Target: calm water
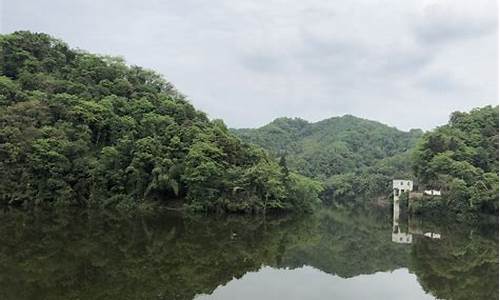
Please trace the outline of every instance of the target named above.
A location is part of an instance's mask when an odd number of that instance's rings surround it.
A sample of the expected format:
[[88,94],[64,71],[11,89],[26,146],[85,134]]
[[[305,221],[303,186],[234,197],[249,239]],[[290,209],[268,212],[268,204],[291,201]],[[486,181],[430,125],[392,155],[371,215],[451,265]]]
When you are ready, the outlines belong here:
[[0,212],[0,299],[291,299],[498,299],[498,233],[496,224],[471,227],[441,220],[394,219],[390,211],[356,211],[326,209],[311,215],[303,216],[246,217],[188,216],[166,213],[152,215],[128,216],[115,212],[69,211],[28,213],[14,210]]

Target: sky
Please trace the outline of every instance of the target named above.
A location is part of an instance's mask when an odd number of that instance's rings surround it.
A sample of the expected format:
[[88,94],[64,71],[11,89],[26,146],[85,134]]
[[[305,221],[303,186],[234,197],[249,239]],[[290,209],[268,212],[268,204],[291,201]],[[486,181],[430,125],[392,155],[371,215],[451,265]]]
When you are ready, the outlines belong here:
[[258,299],[263,300],[268,299],[307,300],[334,299],[352,299],[417,300],[436,299],[429,294],[426,294],[420,285],[416,275],[410,273],[406,267],[389,272],[380,272],[345,278],[329,274],[310,266],[305,266],[293,269],[278,269],[265,266],[255,272],[248,272],[239,278],[234,278],[224,285],[219,286],[209,295],[197,295],[194,300],[229,300],[236,299],[245,300]]
[[415,128],[428,129],[446,123],[451,112],[498,103],[498,9],[496,0],[331,0],[209,0],[107,0],[0,0],[0,33],[8,33],[18,30],[44,32],[66,41],[70,46],[95,53],[121,56],[130,64],[143,66],[161,73],[199,109],[205,111],[212,118],[221,118],[231,127],[259,127],[278,117],[298,117],[311,121],[348,114],[379,121],[404,130]]

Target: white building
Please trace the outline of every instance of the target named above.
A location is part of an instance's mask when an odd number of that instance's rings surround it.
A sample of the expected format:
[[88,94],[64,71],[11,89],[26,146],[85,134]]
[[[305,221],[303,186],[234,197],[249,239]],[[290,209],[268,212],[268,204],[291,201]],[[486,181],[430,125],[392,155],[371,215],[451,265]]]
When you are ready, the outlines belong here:
[[426,195],[441,196],[441,191],[439,190],[424,190],[424,194]]
[[398,195],[399,196],[402,192],[411,191],[413,190],[413,181],[409,180],[393,180],[393,188],[397,196]]

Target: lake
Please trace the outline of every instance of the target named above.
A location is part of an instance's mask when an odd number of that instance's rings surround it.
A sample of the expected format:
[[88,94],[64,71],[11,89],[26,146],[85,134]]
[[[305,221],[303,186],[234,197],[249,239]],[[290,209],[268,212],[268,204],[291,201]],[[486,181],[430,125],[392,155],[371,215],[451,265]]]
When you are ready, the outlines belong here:
[[498,299],[498,223],[466,225],[443,218],[433,219],[401,218],[393,215],[390,209],[336,209],[326,208],[307,215],[242,216],[190,215],[169,212],[128,215],[123,212],[86,210],[26,211],[7,209],[0,212],[0,299],[274,299]]

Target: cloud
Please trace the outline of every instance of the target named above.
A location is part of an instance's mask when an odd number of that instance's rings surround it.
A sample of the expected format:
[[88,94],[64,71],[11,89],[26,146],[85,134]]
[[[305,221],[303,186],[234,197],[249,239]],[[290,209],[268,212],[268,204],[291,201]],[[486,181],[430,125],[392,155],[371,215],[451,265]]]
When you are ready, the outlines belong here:
[[419,21],[414,28],[417,39],[422,43],[445,43],[450,41],[471,38],[477,38],[485,35],[497,33],[498,22],[497,17],[497,5],[496,1],[470,1],[466,2],[456,1],[435,1],[426,5],[423,9]]
[[447,121],[450,112],[498,102],[498,73],[497,3],[489,0],[411,0],[407,1],[385,0],[341,0],[337,1],[261,0],[178,0],[108,1],[86,0],[17,0],[4,2],[0,31],[7,32],[23,29],[46,32],[67,41],[70,45],[94,52],[124,56],[129,63],[141,65],[161,72],[192,100],[194,105],[215,118],[223,118],[231,127],[252,127],[262,125],[279,116],[298,116],[314,121],[346,113],[381,121],[404,129],[415,127],[428,129]]
[[466,82],[461,82],[455,78],[450,74],[445,74],[435,73],[423,77],[417,80],[415,84],[417,89],[422,89],[430,93],[442,94],[449,93],[457,93],[467,91],[468,87]]

